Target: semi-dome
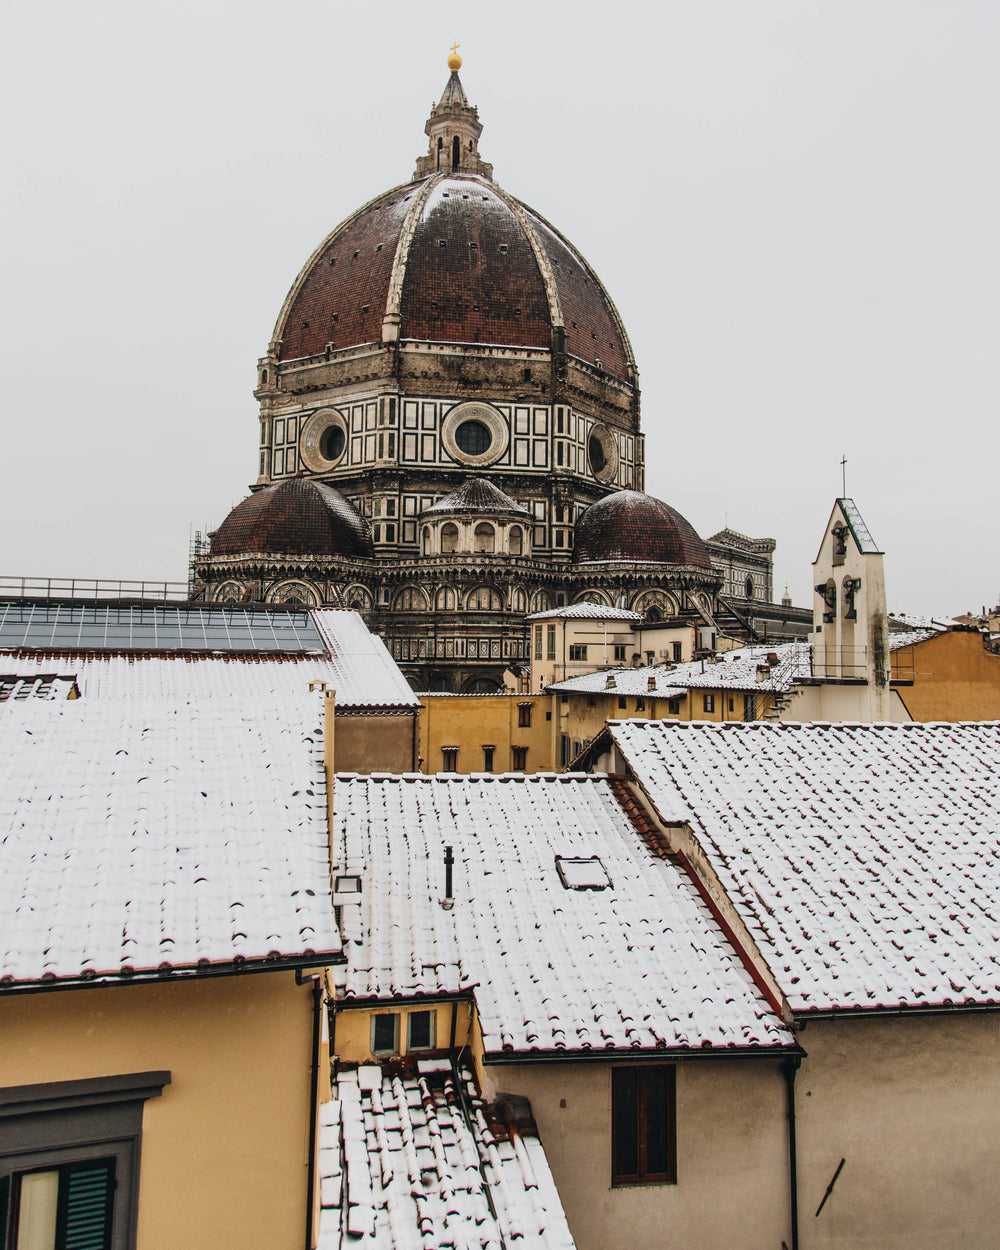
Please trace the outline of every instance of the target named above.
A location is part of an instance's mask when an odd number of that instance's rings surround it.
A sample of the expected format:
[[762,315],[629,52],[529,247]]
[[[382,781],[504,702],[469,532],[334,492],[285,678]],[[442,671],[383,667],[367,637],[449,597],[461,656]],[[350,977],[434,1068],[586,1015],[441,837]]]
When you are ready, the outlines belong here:
[[362,345],[404,341],[494,345],[551,350],[572,356],[630,386],[635,382],[634,362],[624,327],[607,292],[585,259],[549,222],[493,182],[492,167],[478,156],[478,110],[469,105],[455,71],[427,123],[428,155],[419,159],[414,179],[371,200],[329,234],[306,263],[280,311],[270,351],[278,362],[299,360]]
[[369,558],[374,554],[368,524],[337,491],[325,483],[299,477],[259,489],[235,507],[211,537],[211,556],[228,556],[249,553],[270,553],[286,555],[341,556]]
[[708,569],[712,568],[708,549],[689,522],[670,505],[645,493],[629,490],[620,490],[605,497],[586,509],[577,521],[575,529],[574,564],[598,561],[615,561],[700,567]]

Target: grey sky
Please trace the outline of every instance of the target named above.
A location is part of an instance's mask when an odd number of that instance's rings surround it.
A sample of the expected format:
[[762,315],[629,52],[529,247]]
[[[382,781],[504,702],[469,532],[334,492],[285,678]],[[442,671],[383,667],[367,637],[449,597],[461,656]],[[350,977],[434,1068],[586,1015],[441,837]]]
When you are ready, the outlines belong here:
[[972,1],[802,0],[544,5],[262,3],[8,2],[3,7],[2,365],[3,415],[0,573],[183,579],[190,527],[216,526],[255,477],[257,425],[251,386],[284,294],[319,239],[364,201],[411,176],[428,109],[445,84],[447,45],[460,40],[463,82],[485,125],[480,147],[500,183],[550,219],[590,260],[618,305],[639,358],[649,490],[679,508],[704,536],[724,526],[777,539],[776,582],[810,603],[810,564],[848,456],[847,485],[886,556],[890,607],[913,612],[959,612],[998,599],[997,518],[1000,163],[998,159],[1000,4]]

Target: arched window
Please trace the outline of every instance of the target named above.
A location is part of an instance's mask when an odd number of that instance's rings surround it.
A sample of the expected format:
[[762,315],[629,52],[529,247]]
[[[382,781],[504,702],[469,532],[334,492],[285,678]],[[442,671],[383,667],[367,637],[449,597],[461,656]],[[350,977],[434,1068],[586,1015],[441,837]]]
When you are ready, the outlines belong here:
[[429,527],[424,527],[422,537],[423,541],[422,550],[422,554],[426,556],[431,554],[431,532]]
[[459,168],[461,156],[460,140],[457,135],[453,137],[452,150],[452,171],[457,171]]
[[511,597],[511,607],[514,612],[525,612],[527,600],[526,595],[523,589],[518,588],[513,591]]
[[474,589],[469,593],[466,607],[471,610],[500,611],[502,606],[499,594],[489,587],[482,586]]
[[547,611],[553,607],[553,602],[551,594],[547,591],[543,590],[536,590],[532,596],[531,601],[531,609],[532,613]]
[[511,555],[521,555],[523,547],[523,532],[519,526],[512,526],[509,535],[509,551]]
[[439,588],[436,594],[435,605],[436,610],[441,611],[454,610],[457,605],[457,599],[455,589],[449,586],[444,586]]
[[456,525],[452,523],[446,523],[441,530],[441,550],[442,554],[456,553],[458,545],[458,529]]
[[481,554],[492,554],[495,549],[495,531],[492,525],[485,523],[481,523],[475,527],[474,536],[474,552]]
[[439,136],[437,143],[437,152],[436,167],[440,170],[443,148],[443,138]]
[[420,587],[404,587],[397,594],[393,602],[393,609],[399,611],[423,611],[427,609],[427,600]]

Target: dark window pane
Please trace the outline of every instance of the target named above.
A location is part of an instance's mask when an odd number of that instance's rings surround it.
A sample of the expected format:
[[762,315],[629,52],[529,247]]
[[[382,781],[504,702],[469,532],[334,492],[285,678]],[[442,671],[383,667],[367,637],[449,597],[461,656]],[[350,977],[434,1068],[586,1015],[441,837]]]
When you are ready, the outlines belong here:
[[639,1170],[638,1149],[638,1071],[631,1068],[614,1068],[612,1072],[613,1165],[613,1175],[625,1177],[637,1175]]
[[428,1049],[433,1045],[432,1030],[432,1013],[428,1011],[409,1012],[409,1049]]
[[672,1174],[673,1075],[673,1068],[657,1067],[646,1070],[646,1173],[656,1175]]
[[373,1053],[396,1051],[397,1046],[396,1039],[396,1028],[398,1018],[396,1014],[381,1014],[373,1017]]

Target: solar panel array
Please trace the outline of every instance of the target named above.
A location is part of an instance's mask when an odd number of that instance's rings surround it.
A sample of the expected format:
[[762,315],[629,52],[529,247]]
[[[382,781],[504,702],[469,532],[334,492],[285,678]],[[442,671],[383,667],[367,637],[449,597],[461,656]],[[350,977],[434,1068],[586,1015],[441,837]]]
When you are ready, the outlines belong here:
[[227,607],[212,608],[164,605],[150,606],[124,606],[101,604],[30,604],[22,603],[0,603],[0,648],[23,648],[66,651],[87,650],[118,651],[325,652],[324,644],[308,612],[300,610],[252,610]]

